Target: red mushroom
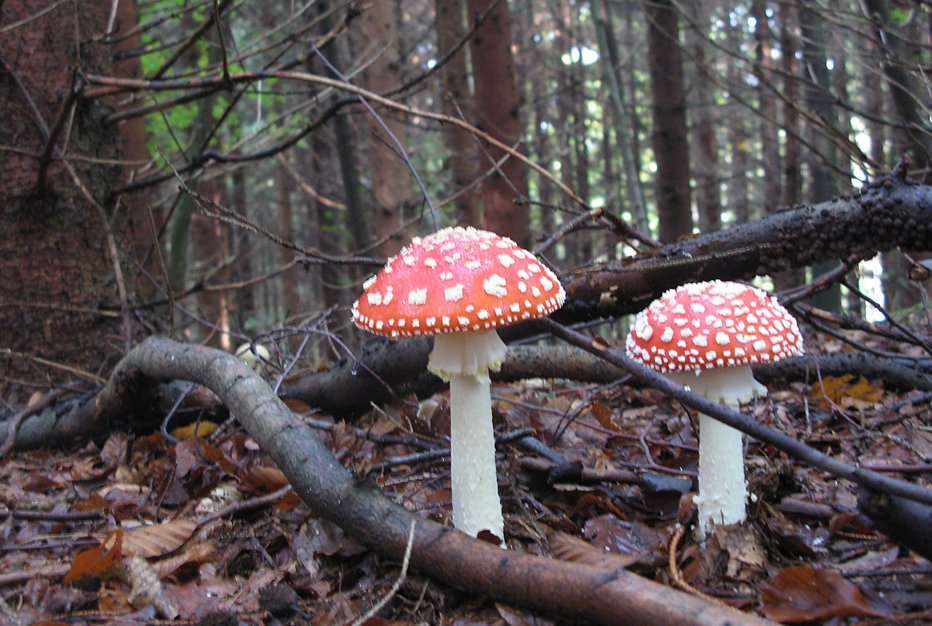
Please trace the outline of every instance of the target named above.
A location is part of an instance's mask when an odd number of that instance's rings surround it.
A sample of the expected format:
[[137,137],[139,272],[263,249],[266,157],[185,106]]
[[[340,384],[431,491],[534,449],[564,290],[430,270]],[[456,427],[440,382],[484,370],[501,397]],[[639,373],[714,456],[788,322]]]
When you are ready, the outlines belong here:
[[[721,404],[736,406],[766,392],[766,388],[753,378],[750,365],[777,361],[803,353],[802,339],[795,319],[771,296],[756,288],[733,282],[712,281],[684,285],[666,292],[638,315],[625,345],[629,356],[695,392]],[[731,524],[744,522],[746,494],[741,432],[700,413],[699,420],[699,495],[698,500],[700,536],[705,536],[712,524]]]
[[353,320],[360,328],[392,338],[422,335],[436,335],[427,369],[450,382],[451,426],[451,473],[454,527],[474,536],[486,529],[502,541],[505,537],[495,467],[489,372],[499,370],[507,350],[494,328],[547,315],[562,306],[566,295],[557,277],[532,254],[511,240],[486,231],[460,227],[444,229],[423,238],[416,238],[385,266],[380,273],[365,283],[364,292],[353,306]]

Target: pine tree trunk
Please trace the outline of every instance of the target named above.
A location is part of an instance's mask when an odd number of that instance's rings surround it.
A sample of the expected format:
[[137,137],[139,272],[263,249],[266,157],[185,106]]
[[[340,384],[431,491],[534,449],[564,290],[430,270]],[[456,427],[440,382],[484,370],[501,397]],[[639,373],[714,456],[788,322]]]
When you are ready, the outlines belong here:
[[[727,187],[727,207],[731,209],[736,225],[749,222],[750,216],[748,177],[749,173],[749,134],[744,117],[741,113],[741,106],[731,94],[731,107],[738,112],[730,117],[727,129],[731,160],[731,169]],[[741,68],[735,63],[729,63],[727,73],[729,89],[738,91],[742,90],[743,76]],[[738,28],[730,24],[726,24],[726,35],[729,49],[740,54],[741,42],[741,34]]]
[[[785,101],[782,108],[782,126],[786,131],[785,147],[782,162],[782,188],[780,196],[780,206],[791,207],[802,201],[801,147],[798,139],[800,128],[799,114],[797,108],[800,104],[798,71],[796,62],[797,40],[794,28],[797,21],[792,7],[785,3],[781,3],[778,8],[778,20],[780,24],[781,69],[783,76],[783,93]],[[778,272],[774,277],[775,285],[778,290],[788,289],[801,285],[805,279],[805,272],[799,269]]]
[[660,240],[668,243],[691,233],[693,225],[690,201],[690,179],[685,90],[682,53],[679,42],[678,10],[671,0],[654,0],[642,4],[648,23],[649,68],[651,79],[652,108],[654,125],[652,134],[655,157],[658,169],[656,177],[656,199],[658,211]]
[[715,100],[713,83],[706,75],[706,45],[711,22],[707,4],[701,1],[694,0],[690,5],[694,27],[688,31],[691,53],[697,68],[693,80],[694,104],[691,112],[693,129],[695,140],[692,144],[697,197],[696,198],[700,232],[707,233],[721,229],[721,182],[716,129],[720,126],[713,115]]
[[[70,99],[74,69],[109,75],[114,70],[109,49],[96,41],[106,31],[109,3],[86,3],[79,11],[60,7],[36,18],[36,4],[27,0],[8,0],[0,4],[0,24],[23,23],[0,34],[0,144],[0,284],[0,368],[4,373],[0,386],[27,375],[38,379],[37,367],[53,381],[62,377],[63,370],[36,364],[29,356],[92,372],[99,371],[123,352],[131,336],[124,326],[118,285],[124,285],[129,296],[133,295],[132,273],[125,273],[107,238],[110,232],[118,249],[127,237],[126,220],[111,221],[110,183],[120,179],[120,169],[110,164],[120,159],[118,129],[101,123],[107,108],[99,102],[78,103],[73,109]],[[67,139],[67,161],[62,160],[63,133],[52,136],[53,149],[48,158],[33,156],[45,154],[59,115],[75,114]],[[76,177],[87,193],[80,192]],[[13,357],[6,349],[22,355]]]
[[[807,108],[820,123],[832,127],[837,127],[837,116],[832,100],[830,75],[828,70],[825,44],[824,19],[810,7],[804,5],[799,8],[803,45],[803,59],[809,81],[805,97]],[[839,193],[838,184],[835,175],[839,162],[838,151],[827,130],[815,127],[814,122],[810,121],[808,137],[818,153],[810,162],[810,184],[808,196],[812,202],[827,201]],[[831,311],[841,311],[841,297],[840,288],[837,284],[817,294],[811,300],[812,305]],[[811,269],[814,278],[832,269],[838,263],[819,263]]]
[[[379,242],[378,251],[383,256],[395,255],[411,238],[414,229],[405,226],[406,216],[403,208],[412,195],[412,174],[395,147],[395,140],[407,151],[408,147],[406,124],[387,111],[377,111],[381,120],[377,120],[368,112],[365,117],[368,134],[368,175],[370,179],[371,197],[374,210],[374,231]],[[380,51],[380,55],[362,76],[364,86],[373,93],[382,94],[396,86],[402,63],[398,39],[399,34],[395,2],[375,2],[367,5],[361,16],[361,29],[371,45]]]
[[[521,149],[518,143],[523,137],[523,131],[519,117],[520,105],[512,53],[511,17],[507,0],[499,0],[478,29],[470,42],[473,66],[476,123],[478,127],[506,144]],[[482,185],[485,227],[499,234],[510,237],[523,246],[530,247],[527,203],[515,203],[528,195],[528,180],[526,167],[516,159],[508,159],[500,166],[500,172],[487,177]],[[483,14],[489,6],[491,0],[467,0],[470,18]],[[491,146],[485,146],[488,156],[479,160],[485,166],[502,158],[504,152]]]
[[[474,188],[467,190],[477,175],[477,150],[472,138],[465,130],[450,126],[444,129],[447,148],[446,169],[450,176],[453,192],[459,194],[455,202],[459,224],[477,227],[482,224],[481,197]],[[466,58],[468,48],[464,47],[448,60],[441,70],[442,94],[442,113],[455,118],[474,119],[472,98],[469,91]],[[465,37],[463,0],[435,0],[435,7],[437,18],[438,55],[442,58]]]

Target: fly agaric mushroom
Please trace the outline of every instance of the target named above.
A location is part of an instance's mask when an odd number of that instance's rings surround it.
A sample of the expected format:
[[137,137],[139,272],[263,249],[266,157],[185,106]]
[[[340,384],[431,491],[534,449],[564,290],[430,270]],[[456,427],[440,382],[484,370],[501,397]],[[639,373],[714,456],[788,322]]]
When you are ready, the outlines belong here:
[[489,371],[499,371],[507,350],[494,328],[546,316],[563,305],[566,295],[557,277],[531,253],[519,247],[514,241],[480,229],[455,227],[443,229],[423,238],[416,238],[364,285],[364,292],[353,306],[353,318],[357,327],[393,338],[433,334],[435,338],[427,369],[450,383],[451,427],[451,474],[454,527],[473,536],[486,529],[503,542],[503,521],[496,474]]
[[[754,379],[751,369],[753,364],[774,362],[803,353],[802,339],[796,320],[771,296],[756,288],[733,282],[711,281],[688,284],[666,292],[638,315],[626,342],[627,354],[632,358],[708,399],[729,406],[736,406],[766,392],[766,388]],[[713,524],[735,524],[745,520],[746,491],[741,432],[701,413],[699,419],[699,495],[697,499],[700,535],[704,537]]]

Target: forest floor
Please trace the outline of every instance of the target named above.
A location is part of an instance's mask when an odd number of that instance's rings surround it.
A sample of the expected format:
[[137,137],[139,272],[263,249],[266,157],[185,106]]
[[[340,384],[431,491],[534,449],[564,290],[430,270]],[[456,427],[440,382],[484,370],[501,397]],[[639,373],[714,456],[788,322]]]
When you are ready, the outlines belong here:
[[[173,431],[174,442],[157,433],[137,438],[120,432],[74,450],[14,452],[0,460],[2,552],[0,556],[0,622],[12,624],[143,624],[175,617],[173,624],[497,624],[520,625],[565,623],[457,592],[371,553],[289,493],[286,480],[234,419],[215,425],[216,416],[201,415],[199,438],[192,427]],[[690,495],[698,463],[694,416],[658,392],[617,383],[603,386],[540,380],[493,387],[499,444],[499,483],[504,502],[509,549],[611,567],[626,567],[643,576],[785,623],[860,624],[932,624],[932,564],[874,529],[857,508],[858,486],[807,467],[769,447],[750,440],[745,454],[749,486],[754,496],[746,526],[714,533],[702,546],[689,532],[677,532],[695,514]],[[932,399],[928,393],[886,391],[882,382],[850,376],[771,386],[769,396],[744,409],[757,419],[839,459],[928,484],[932,454]],[[372,479],[399,502],[435,520],[450,523],[449,459],[442,454],[449,416],[444,393],[436,395],[439,407],[430,417],[412,396],[376,409],[350,425],[295,405],[345,465]],[[843,349],[826,341],[824,351]]]

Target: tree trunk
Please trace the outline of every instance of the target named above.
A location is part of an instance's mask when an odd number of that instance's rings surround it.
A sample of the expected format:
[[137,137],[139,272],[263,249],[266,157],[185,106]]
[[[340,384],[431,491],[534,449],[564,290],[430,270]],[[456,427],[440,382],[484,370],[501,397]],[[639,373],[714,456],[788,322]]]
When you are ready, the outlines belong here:
[[[750,221],[749,190],[748,184],[749,166],[749,134],[744,117],[741,113],[741,108],[734,94],[730,94],[731,107],[737,110],[737,114],[733,114],[728,124],[728,140],[730,148],[731,168],[727,190],[727,207],[732,211],[736,225]],[[729,89],[737,93],[743,89],[744,78],[741,69],[737,63],[729,63],[727,73]],[[728,48],[740,56],[741,42],[741,31],[730,23],[725,25]]]
[[[228,233],[226,224],[214,218],[198,212],[192,215],[189,230],[192,243],[191,257],[193,264],[191,272],[196,282],[228,283],[230,278]],[[195,336],[205,336],[208,344],[218,347],[229,352],[233,347],[229,334],[231,329],[230,310],[230,294],[228,290],[199,291],[196,298],[199,309],[199,316],[210,325],[205,329],[201,329]],[[198,184],[198,193],[222,207],[227,201],[222,177],[213,177]]]
[[[232,276],[234,281],[241,281],[252,277],[256,266],[253,249],[256,243],[255,238],[251,232],[238,231],[231,239],[231,254],[236,255],[237,261],[232,270]],[[255,330],[253,323],[246,324],[250,319],[254,320],[263,313],[257,309],[256,291],[260,288],[257,284],[234,290],[233,299],[234,327],[248,331]],[[230,207],[240,215],[248,215],[249,199],[247,191],[245,168],[241,167],[233,170],[230,177],[231,192]]]
[[[802,201],[801,148],[799,140],[800,126],[799,114],[797,108],[800,104],[798,71],[796,60],[797,42],[794,26],[797,21],[792,7],[786,3],[780,3],[778,9],[778,20],[780,24],[781,70],[783,74],[783,92],[785,100],[782,109],[782,125],[786,130],[785,148],[782,163],[782,188],[780,198],[780,204],[785,207],[791,207]],[[802,284],[805,279],[805,271],[801,269],[790,269],[774,274],[775,287],[779,290],[789,289]]]
[[[279,236],[286,241],[295,241],[294,230],[294,210],[291,195],[294,185],[291,177],[285,167],[281,162],[285,157],[281,154],[276,171],[277,182],[278,232]],[[297,314],[300,309],[300,297],[298,287],[298,276],[295,267],[281,275],[282,297],[283,309],[281,319],[287,319]],[[279,263],[283,266],[289,263],[294,256],[294,252],[281,246],[278,256]]]
[[652,110],[654,123],[652,136],[657,169],[655,189],[659,223],[659,237],[661,241],[670,242],[692,233],[693,224],[691,210],[689,156],[687,132],[686,104],[682,54],[679,42],[678,11],[671,0],[658,0],[642,3],[648,22],[649,69],[651,78]]
[[628,208],[638,229],[647,235],[650,231],[643,189],[640,179],[640,162],[636,153],[636,130],[630,122],[631,109],[624,79],[619,70],[620,56],[612,18],[612,7],[607,0],[600,0],[596,26],[603,68],[603,79],[609,92],[612,114],[612,119],[616,140],[619,145],[624,172],[624,183],[627,194]]
[[[895,26],[892,22],[889,3],[883,0],[865,0],[863,5],[875,23],[878,46],[884,60],[883,69],[892,103],[901,124],[900,138],[911,159],[911,169],[916,169],[915,176],[924,183],[932,183],[932,142],[927,112],[928,97],[923,98],[926,89],[920,87],[908,68],[923,65],[920,45],[915,53],[907,47],[907,42],[915,40],[910,32],[894,32]],[[884,256],[885,292],[891,296],[886,302],[891,308],[902,309],[921,303],[920,290],[908,282],[908,264],[900,254],[894,252]],[[913,255],[918,259],[929,257],[927,253]]]
[[[514,70],[512,50],[511,17],[507,0],[499,0],[475,33],[470,43],[475,94],[476,126],[502,142],[519,149],[523,133],[519,115],[521,105]],[[515,203],[528,195],[528,178],[525,166],[515,159],[507,159],[495,173],[484,180],[482,186],[485,227],[499,234],[510,237],[524,247],[530,247],[527,203]],[[489,6],[491,0],[466,0],[470,17],[481,15]],[[504,152],[492,146],[485,146],[488,157],[479,160],[484,166],[502,158]]]
[[[477,150],[472,138],[465,130],[454,127],[445,127],[444,132],[448,152],[445,170],[450,173],[452,192],[459,194],[455,202],[459,225],[479,227],[482,221],[481,197],[476,189],[468,189],[478,174],[476,165]],[[446,115],[457,118],[474,119],[472,98],[469,90],[466,58],[467,52],[465,46],[448,60],[440,71],[442,87],[442,112]],[[463,0],[435,0],[435,8],[437,19],[437,41],[438,55],[442,58],[465,37]]]
[[[7,350],[92,372],[108,368],[128,346],[131,330],[122,325],[120,289],[132,296],[134,272],[123,275],[116,254],[127,236],[125,220],[110,221],[109,182],[119,180],[120,170],[111,164],[120,158],[118,129],[100,122],[108,112],[99,102],[77,103],[70,101],[75,69],[110,74],[113,68],[109,49],[96,42],[107,26],[109,3],[85,3],[80,11],[62,7],[37,16],[35,3],[24,0],[8,0],[0,4],[0,24],[23,23],[0,32],[0,144],[0,288],[0,366],[4,373],[0,387],[30,371],[29,379],[59,379],[64,370],[42,366],[38,376],[29,356],[12,356]],[[67,161],[60,152],[67,144]],[[72,112],[72,124],[64,123]]]
[[771,52],[773,36],[766,10],[766,6],[764,0],[754,0],[752,4],[752,13],[756,20],[754,73],[758,80],[757,90],[759,113],[759,131],[761,150],[765,209],[773,211],[779,207],[781,188],[779,144],[775,97],[771,86],[775,71]]
[[706,64],[706,48],[711,19],[709,13],[707,3],[695,0],[690,3],[691,17],[694,27],[688,31],[691,53],[696,66],[693,91],[695,95],[693,107],[691,111],[693,129],[695,140],[692,144],[695,179],[697,194],[697,209],[700,232],[707,233],[721,229],[721,182],[716,129],[720,126],[712,112],[715,110],[715,93],[712,82],[705,73],[710,71]]
[[[368,169],[374,213],[374,230],[379,243],[378,250],[382,256],[394,255],[411,239],[413,228],[405,226],[404,206],[411,196],[412,174],[395,147],[395,139],[407,149],[407,126],[390,111],[377,111],[382,123],[367,112],[365,118],[368,135]],[[367,5],[361,16],[361,30],[371,45],[380,51],[380,55],[363,74],[362,82],[367,89],[378,94],[384,93],[397,85],[397,79],[401,74],[401,60],[396,5],[391,2],[375,2]]]
[[902,129],[917,178],[926,184],[932,182],[932,137],[930,137],[930,126],[922,94],[926,91],[917,85],[913,75],[906,68],[916,65],[922,65],[921,59],[909,58],[913,56],[906,47],[906,41],[912,41],[909,33],[892,31],[895,27],[891,22],[889,3],[884,0],[864,0],[863,5],[876,25],[876,36],[884,56],[883,70],[886,78],[894,107],[902,125]]
[[[132,246],[132,259],[149,277],[134,280],[142,300],[151,300],[161,295],[152,278],[163,277],[163,269],[159,259],[161,243],[156,236],[164,218],[156,203],[155,193],[149,189],[123,195],[122,200],[122,219],[126,219],[129,236],[128,244]],[[118,77],[139,78],[141,74],[140,58],[131,52],[142,48],[142,39],[135,29],[139,25],[136,0],[119,1],[116,28],[113,34],[114,72]],[[118,126],[121,152],[124,159],[123,170],[124,182],[131,182],[150,160],[147,141],[146,121],[142,116],[122,121]],[[128,273],[138,274],[131,264],[127,266]]]
[[[806,76],[808,80],[805,98],[808,110],[823,124],[832,128],[837,128],[837,117],[831,92],[831,77],[829,73],[825,44],[824,21],[819,14],[806,5],[799,7],[803,45],[802,49]],[[828,134],[829,130],[814,127],[814,122],[810,121],[810,141],[817,151],[810,164],[810,186],[808,196],[814,202],[826,201],[838,194],[839,190],[835,174],[839,161],[837,147]],[[810,300],[813,306],[833,311],[841,311],[841,298],[840,287],[836,284],[819,293]],[[833,262],[816,264],[812,269],[813,279],[836,266]]]

